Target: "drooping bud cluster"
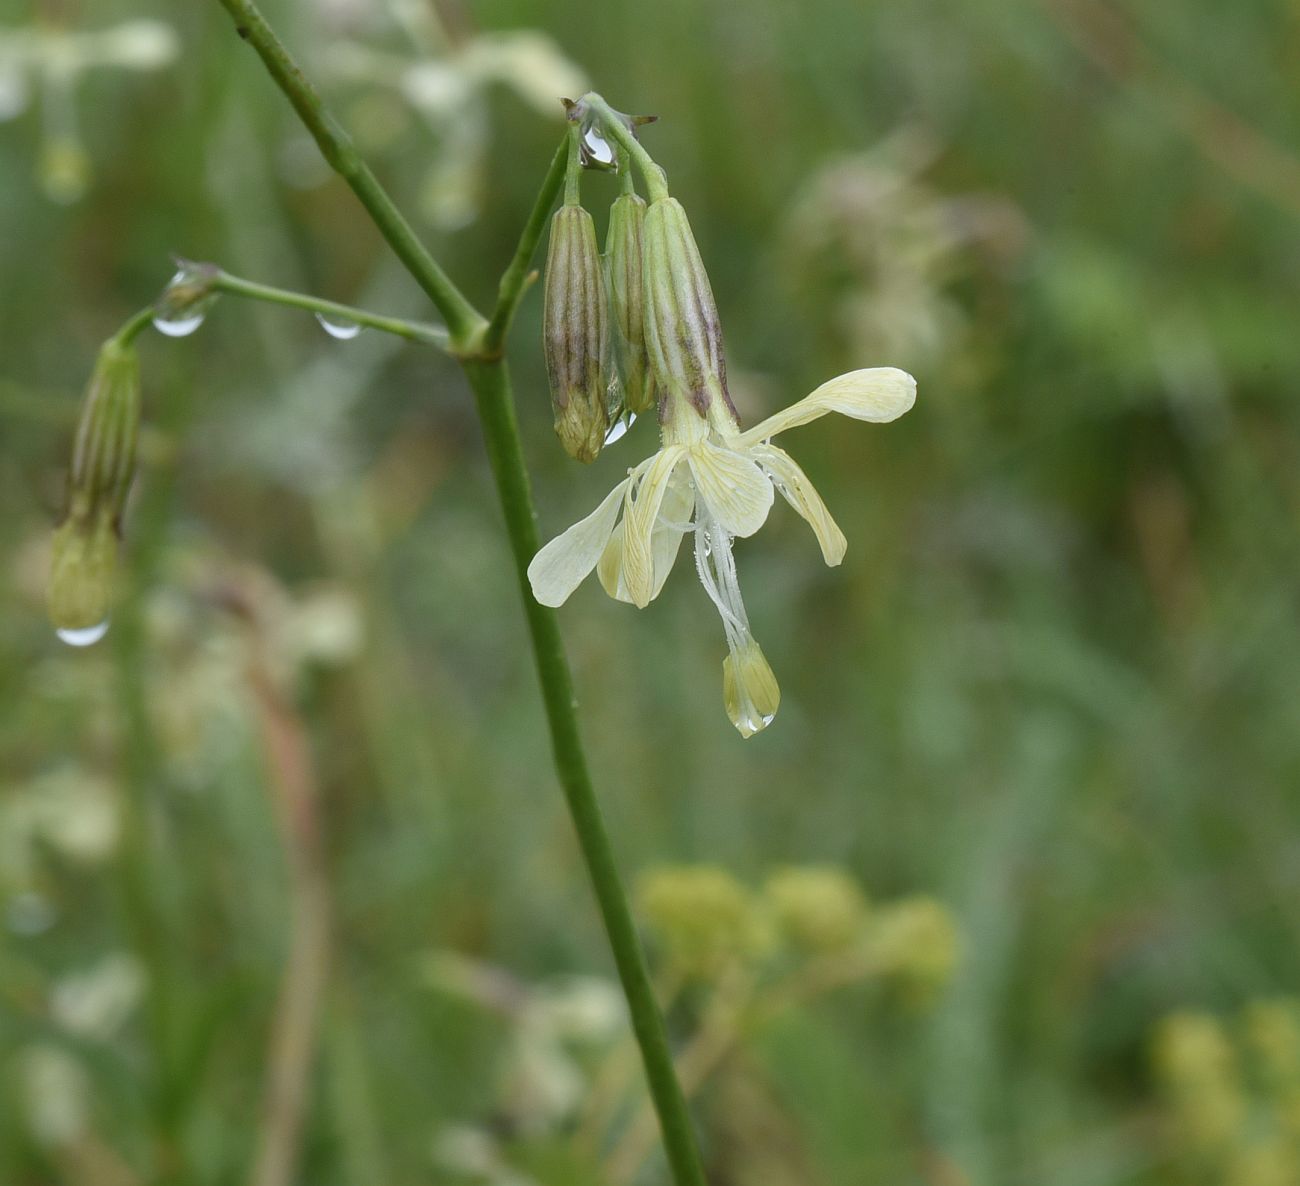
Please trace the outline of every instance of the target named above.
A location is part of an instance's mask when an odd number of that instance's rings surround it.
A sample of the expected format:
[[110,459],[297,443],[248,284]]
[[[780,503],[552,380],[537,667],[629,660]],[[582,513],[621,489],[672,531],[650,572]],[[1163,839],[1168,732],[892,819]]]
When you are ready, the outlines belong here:
[[139,364],[135,348],[111,339],[103,346],[86,392],[76,437],[68,484],[68,505],[65,519],[55,532],[48,598],[49,615],[57,629],[75,631],[97,627],[108,615],[122,514],[135,470],[135,459],[140,410]]
[[650,368],[645,336],[644,235],[646,202],[634,192],[625,192],[618,197],[611,208],[606,243],[607,281],[616,334],[615,345],[622,381],[624,405],[629,412],[639,415],[650,409],[655,402],[655,384]]
[[544,296],[544,348],[557,434],[566,452],[579,461],[590,462],[598,455],[609,427],[605,371],[607,318],[602,271],[592,216],[580,206],[565,204],[553,216],[547,260]]
[[662,389],[660,417],[666,427],[688,412],[687,404],[703,419],[724,417],[732,429],[738,420],[727,389],[725,356],[719,318],[711,287],[684,209],[677,200],[667,196],[650,203],[645,217],[643,250],[645,335],[652,372]]

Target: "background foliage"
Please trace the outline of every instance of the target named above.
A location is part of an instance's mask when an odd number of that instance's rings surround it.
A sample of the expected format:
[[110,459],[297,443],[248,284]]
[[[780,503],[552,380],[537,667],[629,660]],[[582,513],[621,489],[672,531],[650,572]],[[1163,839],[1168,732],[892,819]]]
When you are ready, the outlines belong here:
[[[751,421],[850,366],[898,364],[918,377],[917,408],[888,429],[821,422],[803,431],[797,452],[850,538],[844,567],[824,570],[804,525],[785,512],[738,553],[752,619],[785,693],[775,726],[742,744],[718,703],[721,639],[711,607],[686,578],[640,614],[584,586],[563,611],[597,777],[627,869],[706,861],[753,885],[783,864],[837,864],[878,899],[925,894],[953,911],[963,954],[946,990],[918,1008],[861,983],[781,1015],[698,1101],[719,1182],[1070,1186],[1300,1180],[1283,1108],[1231,1106],[1223,1140],[1245,1153],[1186,1154],[1147,1057],[1156,1022],[1170,1012],[1233,1029],[1251,1002],[1296,991],[1300,453],[1296,316],[1300,11],[1293,5],[982,0],[904,5],[500,0],[440,6],[443,46],[413,38],[428,16],[419,0],[283,0],[266,7],[454,275],[486,301],[559,136],[558,84],[585,76],[619,107],[662,115],[646,135],[693,219],[723,317],[738,402]],[[214,3],[0,1],[0,496],[0,906],[0,1181],[19,1183],[244,1182],[257,1135],[263,1061],[286,940],[286,883],[248,654],[261,654],[310,740],[319,789],[335,944],[301,1180],[372,1185],[446,1180],[438,1134],[466,1121],[510,1145],[507,1024],[430,977],[428,953],[449,948],[532,984],[611,971],[556,787],[504,543],[467,393],[445,359],[367,335],[339,344],[302,315],[225,301],[193,339],[142,341],[149,435],[128,531],[127,589],[107,641],[84,652],[62,647],[43,623],[43,571],[80,391],[99,342],[166,281],[172,250],[257,279],[421,318],[427,310]],[[21,97],[13,48],[34,29],[98,29],[147,16],[174,28],[180,56],[158,68],[90,70],[74,91],[85,169],[58,128],[58,85]],[[568,463],[551,438],[533,297],[513,336],[526,442],[546,535],[584,514],[654,435],[644,423],[587,471]],[[1222,1087],[1237,1039],[1211,1039],[1198,1066]],[[256,636],[223,609],[235,587],[261,607]],[[577,1183],[579,1170],[536,1156],[525,1180]],[[587,203],[600,221],[615,184],[596,177]],[[745,1163],[747,1125],[780,1149]],[[554,40],[506,43],[481,36],[526,28]],[[674,1025],[693,1026],[689,990]]]

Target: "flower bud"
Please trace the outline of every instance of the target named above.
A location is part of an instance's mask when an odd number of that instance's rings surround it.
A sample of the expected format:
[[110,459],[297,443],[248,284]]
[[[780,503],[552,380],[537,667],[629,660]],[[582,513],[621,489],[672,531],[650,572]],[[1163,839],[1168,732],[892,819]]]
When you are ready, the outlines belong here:
[[110,601],[121,518],[135,470],[136,444],[140,412],[139,362],[134,347],[110,339],[102,347],[84,399],[68,480],[68,506],[65,519],[55,532],[48,600],[50,617],[58,629],[79,630],[95,626],[106,618]]
[[605,374],[606,309],[602,271],[591,214],[576,205],[564,205],[553,216],[547,260],[544,299],[544,347],[555,419],[555,429],[567,454],[586,463],[596,459],[609,428]]
[[636,193],[623,193],[611,206],[606,245],[606,255],[610,301],[617,333],[617,357],[623,384],[625,405],[630,412],[640,415],[654,404],[654,381],[649,369],[644,323],[643,240],[646,202]]
[[662,392],[660,418],[665,425],[676,422],[688,405],[703,419],[722,416],[732,429],[738,420],[727,389],[725,359],[720,323],[709,280],[683,208],[674,198],[661,198],[648,205],[644,226],[644,315],[646,344],[653,375]]

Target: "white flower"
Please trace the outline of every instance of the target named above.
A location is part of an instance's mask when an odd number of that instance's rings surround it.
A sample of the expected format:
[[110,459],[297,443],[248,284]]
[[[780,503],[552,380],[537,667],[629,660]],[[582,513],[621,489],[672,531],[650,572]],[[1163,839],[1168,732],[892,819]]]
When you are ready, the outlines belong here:
[[749,737],[769,724],[780,702],[776,680],[751,632],[739,588],[732,552],[732,538],[752,536],[765,522],[777,491],[811,525],[828,566],[840,564],[847,542],[809,479],[789,455],[769,442],[774,435],[832,412],[868,422],[891,422],[913,406],[916,381],[895,367],[857,370],[828,381],[800,401],[743,432],[716,403],[708,416],[674,415],[665,422],[662,449],[630,470],[593,513],[541,548],[527,571],[536,600],[547,606],[560,607],[594,567],[609,596],[644,607],[659,594],[675,560],[683,535],[693,531],[697,573],[722,618],[729,653],[724,663],[724,699],[728,715],[743,736]]

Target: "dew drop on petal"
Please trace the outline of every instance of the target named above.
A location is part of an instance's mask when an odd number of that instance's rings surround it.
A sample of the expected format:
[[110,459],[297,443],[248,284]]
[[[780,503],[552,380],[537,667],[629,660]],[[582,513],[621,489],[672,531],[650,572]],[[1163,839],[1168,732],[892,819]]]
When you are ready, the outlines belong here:
[[56,630],[57,637],[66,644],[75,647],[87,647],[101,640],[106,634],[109,628],[108,618],[93,626],[79,629],[60,629]]
[[315,317],[324,330],[332,337],[341,341],[351,340],[359,335],[362,327],[353,320],[335,315],[330,316],[317,312]]

